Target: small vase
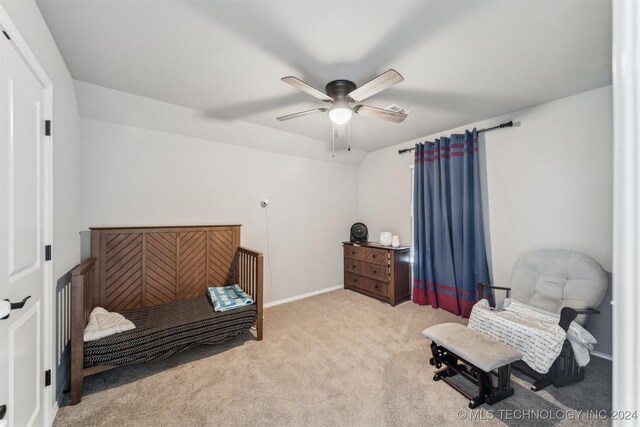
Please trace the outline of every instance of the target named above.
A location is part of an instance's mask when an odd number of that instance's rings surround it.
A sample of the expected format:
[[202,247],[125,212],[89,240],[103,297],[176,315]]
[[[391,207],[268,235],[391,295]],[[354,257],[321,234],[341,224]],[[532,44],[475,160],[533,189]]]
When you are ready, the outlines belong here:
[[399,236],[397,235],[393,235],[392,240],[392,247],[396,248],[400,246]]

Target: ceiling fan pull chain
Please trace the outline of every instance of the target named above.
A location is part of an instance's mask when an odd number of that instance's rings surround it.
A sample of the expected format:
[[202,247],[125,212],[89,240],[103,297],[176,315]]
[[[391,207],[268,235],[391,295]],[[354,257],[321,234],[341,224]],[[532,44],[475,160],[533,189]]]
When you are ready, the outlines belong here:
[[350,122],[351,121],[347,122],[347,137],[348,147],[348,151],[351,151],[350,140]]
[[332,123],[332,158],[335,158],[335,143],[336,131],[336,127],[335,123]]

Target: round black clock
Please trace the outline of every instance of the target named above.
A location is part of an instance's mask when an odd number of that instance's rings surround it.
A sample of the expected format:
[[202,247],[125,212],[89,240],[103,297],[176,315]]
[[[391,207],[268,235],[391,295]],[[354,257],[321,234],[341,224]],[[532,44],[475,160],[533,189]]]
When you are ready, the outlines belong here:
[[350,242],[360,243],[367,242],[368,238],[368,230],[365,224],[359,222],[352,225],[350,232]]

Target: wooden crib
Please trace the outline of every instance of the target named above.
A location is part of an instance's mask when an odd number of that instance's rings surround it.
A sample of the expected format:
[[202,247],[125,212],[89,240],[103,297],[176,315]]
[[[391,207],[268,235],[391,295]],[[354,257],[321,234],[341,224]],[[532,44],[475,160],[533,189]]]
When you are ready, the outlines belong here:
[[[255,318],[257,341],[263,340],[263,255],[259,252],[239,246],[240,238],[240,225],[206,225],[195,226],[91,228],[91,258],[78,266],[72,272],[71,297],[71,405],[81,402],[83,377],[114,368],[120,365],[98,365],[85,368],[85,354],[84,331],[91,310],[96,306],[126,314],[128,310],[140,314],[140,309],[155,307],[177,301],[203,299],[207,287],[237,284],[255,300],[254,312],[249,327]],[[210,339],[216,335],[208,331],[207,342],[215,342]],[[201,342],[194,336],[193,343]]]

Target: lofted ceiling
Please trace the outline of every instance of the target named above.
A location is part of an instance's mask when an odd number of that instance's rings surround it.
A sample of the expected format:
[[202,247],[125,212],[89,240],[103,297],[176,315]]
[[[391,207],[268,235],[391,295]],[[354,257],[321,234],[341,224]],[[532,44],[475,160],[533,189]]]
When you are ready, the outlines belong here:
[[321,1],[317,0],[203,1],[106,1],[40,0],[36,1],[74,79],[198,110],[213,120],[244,121],[316,139],[320,145],[331,141],[331,124],[326,114],[312,115],[285,122],[275,120],[279,116],[325,105],[279,80],[282,76],[294,75],[322,91],[329,80],[348,79],[360,85],[391,67],[399,71],[406,81],[366,100],[367,104],[384,108],[394,104],[413,111],[402,125],[355,115],[351,125],[351,145],[358,150],[371,151],[466,124],[611,84],[611,1]]

